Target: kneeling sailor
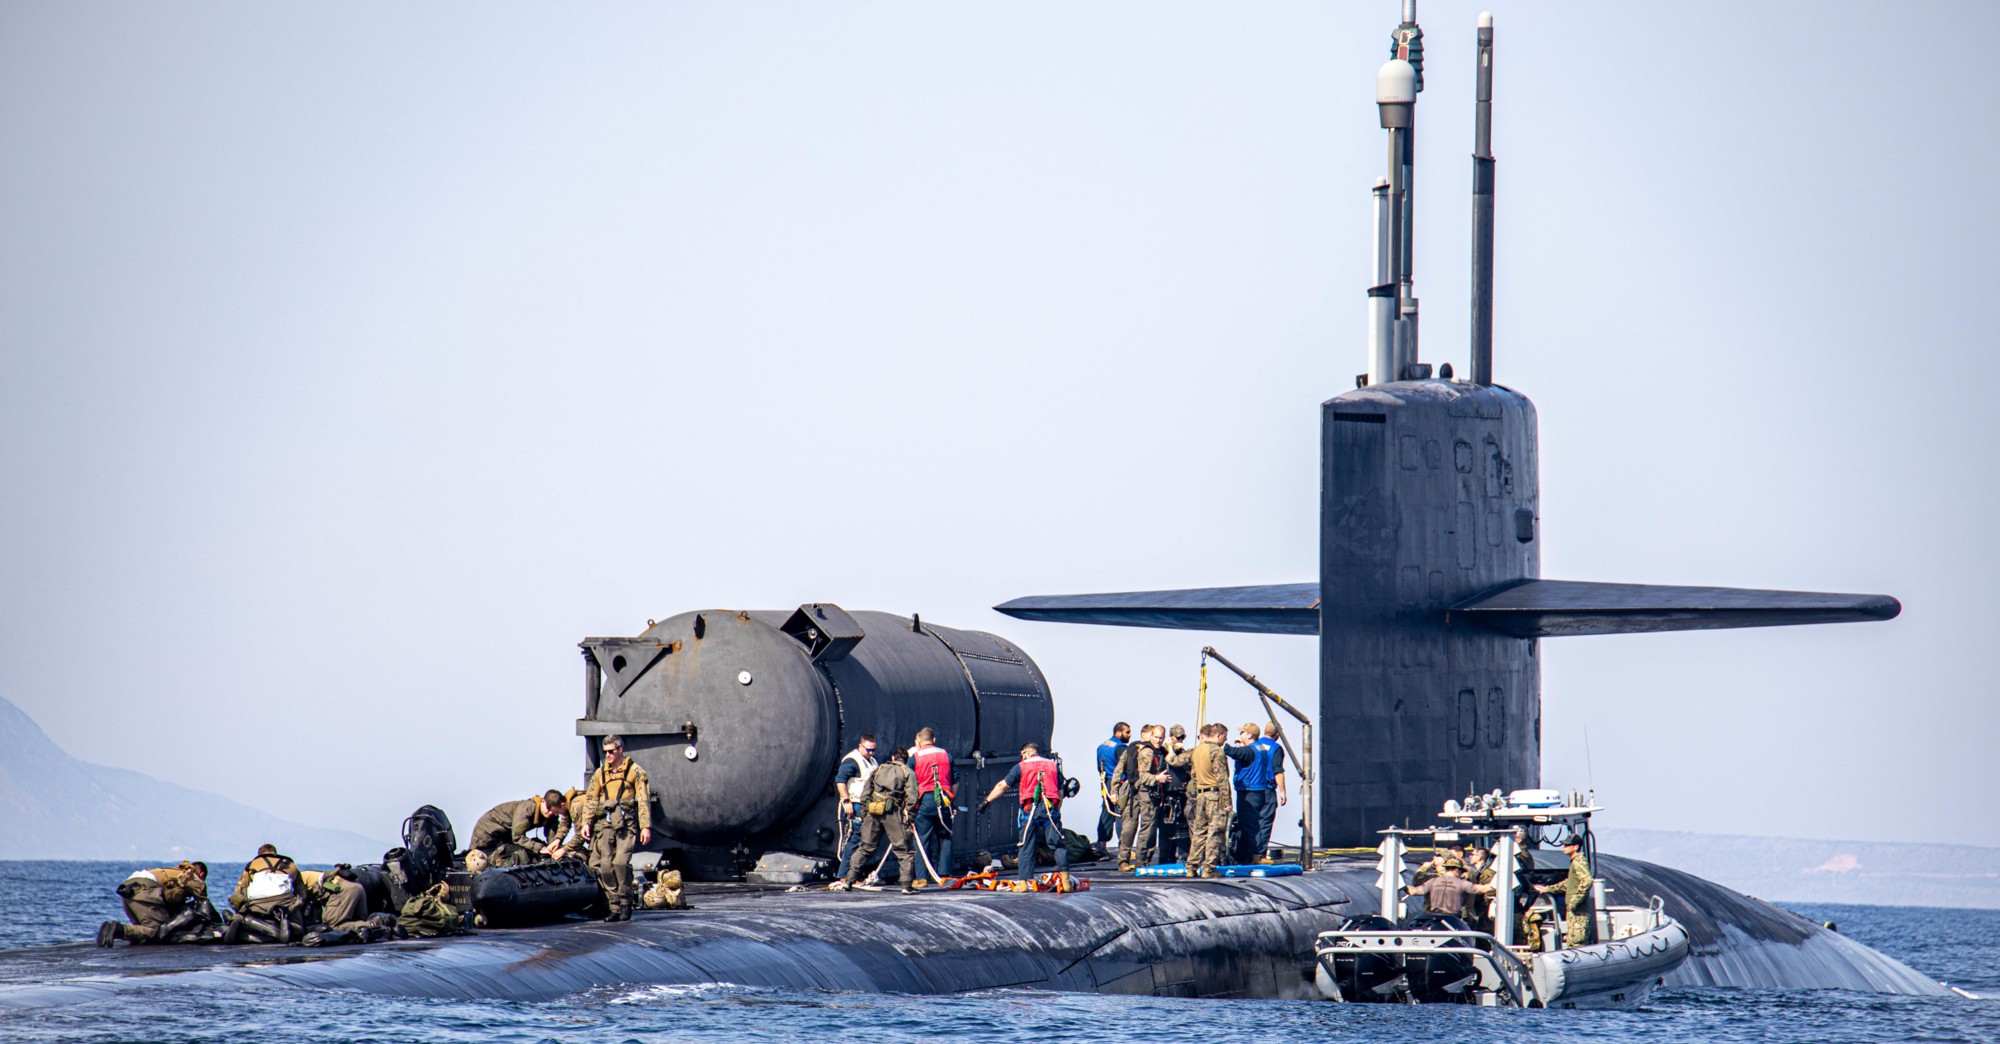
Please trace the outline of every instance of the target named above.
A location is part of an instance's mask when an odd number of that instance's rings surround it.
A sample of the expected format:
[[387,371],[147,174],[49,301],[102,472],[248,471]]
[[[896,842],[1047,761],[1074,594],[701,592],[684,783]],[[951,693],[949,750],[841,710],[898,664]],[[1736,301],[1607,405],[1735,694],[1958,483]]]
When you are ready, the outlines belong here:
[[96,939],[98,946],[109,947],[119,938],[135,944],[176,941],[173,937],[190,928],[201,927],[218,920],[206,891],[207,864],[183,861],[177,867],[136,870],[116,888],[131,924],[107,920],[100,927]]
[[[489,864],[502,866],[523,865],[542,857],[559,858],[563,836],[559,833],[566,809],[566,800],[562,792],[552,789],[537,797],[500,803],[489,810],[477,821],[472,834],[470,848],[486,853]],[[532,837],[537,830],[543,834],[539,842]]]
[[303,934],[307,888],[300,870],[292,859],[279,853],[273,844],[259,846],[256,856],[247,863],[229,900],[233,915],[223,941],[235,943],[246,929],[253,935],[270,937],[269,941],[287,943]]

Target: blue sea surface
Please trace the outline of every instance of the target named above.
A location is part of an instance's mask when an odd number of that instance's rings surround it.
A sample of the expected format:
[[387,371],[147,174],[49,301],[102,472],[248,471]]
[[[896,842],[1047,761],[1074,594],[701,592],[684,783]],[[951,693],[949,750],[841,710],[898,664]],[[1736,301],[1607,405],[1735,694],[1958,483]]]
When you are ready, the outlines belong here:
[[[0,1041],[461,1041],[478,1044],[548,1041],[612,1042],[669,1040],[806,1042],[845,1040],[1177,1041],[1239,1039],[1307,1041],[1660,1041],[2000,1042],[2000,911],[1796,904],[1808,918],[1836,921],[1842,932],[1983,999],[1894,997],[1832,991],[1662,990],[1643,1012],[1520,1011],[1438,1006],[1416,1008],[1301,1001],[1203,1001],[1011,991],[937,997],[753,989],[724,985],[609,988],[545,1003],[398,999],[336,991],[178,988],[168,983],[109,1000],[0,1015]],[[132,867],[125,863],[0,862],[0,893],[9,914],[0,920],[0,949],[88,939],[100,922],[121,912],[112,890]]]

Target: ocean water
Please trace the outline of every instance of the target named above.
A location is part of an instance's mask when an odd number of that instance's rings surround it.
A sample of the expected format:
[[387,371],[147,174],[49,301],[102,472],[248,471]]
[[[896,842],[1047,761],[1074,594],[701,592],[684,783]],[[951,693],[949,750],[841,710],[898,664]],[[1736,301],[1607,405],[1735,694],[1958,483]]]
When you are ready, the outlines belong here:
[[[551,1041],[765,1041],[804,1044],[841,1038],[874,1041],[1006,1039],[1020,1041],[1216,1040],[1238,1038],[1284,1041],[1468,1040],[1560,1044],[1573,1041],[1918,1041],[2000,1043],[2000,911],[1798,904],[1799,910],[1982,999],[1891,997],[1828,991],[1679,990],[1657,992],[1648,1010],[1633,1012],[1525,1011],[1332,1004],[1319,1002],[1152,999],[1014,991],[943,997],[804,992],[727,986],[610,988],[544,1003],[391,999],[336,991],[153,988],[99,1002],[0,1015],[0,1041],[432,1041],[480,1044]],[[123,863],[0,862],[0,949],[87,939],[101,921],[120,913],[113,887],[131,868]]]

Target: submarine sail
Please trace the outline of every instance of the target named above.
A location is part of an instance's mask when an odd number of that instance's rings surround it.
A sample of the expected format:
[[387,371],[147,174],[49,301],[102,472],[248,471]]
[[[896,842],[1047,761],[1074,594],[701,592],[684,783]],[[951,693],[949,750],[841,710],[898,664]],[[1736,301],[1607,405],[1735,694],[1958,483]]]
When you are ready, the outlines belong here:
[[1369,845],[1381,823],[1423,820],[1468,782],[1511,790],[1539,786],[1541,758],[1540,637],[1888,620],[1901,611],[1890,596],[1543,580],[1541,576],[1537,410],[1525,395],[1493,382],[1491,344],[1494,181],[1491,129],[1493,30],[1488,16],[1480,24],[1474,153],[1472,367],[1463,379],[1419,361],[1409,241],[1416,102],[1422,87],[1422,34],[1410,3],[1376,82],[1380,122],[1389,139],[1387,177],[1370,189],[1377,208],[1376,284],[1368,290],[1369,369],[1356,388],[1321,404],[1321,491],[1318,583],[1023,597],[994,607],[1012,618],[1047,622],[1308,635],[1319,638],[1321,766],[1318,836],[1329,845]]

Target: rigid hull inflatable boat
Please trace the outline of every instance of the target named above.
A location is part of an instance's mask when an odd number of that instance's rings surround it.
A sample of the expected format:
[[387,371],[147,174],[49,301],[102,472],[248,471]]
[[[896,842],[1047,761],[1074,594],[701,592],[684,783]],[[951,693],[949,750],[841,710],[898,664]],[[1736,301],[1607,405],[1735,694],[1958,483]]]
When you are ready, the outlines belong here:
[[[1316,938],[1314,982],[1323,997],[1346,1002],[1443,1003],[1552,1008],[1635,1008],[1685,962],[1691,953],[1689,932],[1656,895],[1643,905],[1609,905],[1606,884],[1594,874],[1595,843],[1588,817],[1599,809],[1576,797],[1565,803],[1548,791],[1520,791],[1506,798],[1497,794],[1448,803],[1444,816],[1452,826],[1382,831],[1379,912],[1355,917]],[[1460,843],[1493,849],[1487,881],[1491,896],[1473,896],[1474,908],[1491,912],[1468,919],[1454,913],[1426,912],[1406,916],[1405,847],[1412,838],[1440,847]],[[1570,856],[1551,852],[1538,844],[1554,837],[1578,850]],[[1558,907],[1556,888],[1573,879],[1579,887]]]

